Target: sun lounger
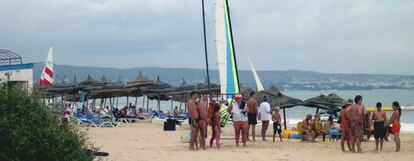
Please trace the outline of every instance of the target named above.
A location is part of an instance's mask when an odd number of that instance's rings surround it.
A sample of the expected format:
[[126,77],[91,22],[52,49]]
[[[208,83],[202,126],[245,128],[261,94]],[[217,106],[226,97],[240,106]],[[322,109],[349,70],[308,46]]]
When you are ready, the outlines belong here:
[[88,127],[118,127],[121,123],[122,125],[122,122],[106,121],[105,121],[101,119],[81,119],[82,123]]
[[117,119],[119,122],[130,123],[136,122],[140,119],[137,118],[119,118]]

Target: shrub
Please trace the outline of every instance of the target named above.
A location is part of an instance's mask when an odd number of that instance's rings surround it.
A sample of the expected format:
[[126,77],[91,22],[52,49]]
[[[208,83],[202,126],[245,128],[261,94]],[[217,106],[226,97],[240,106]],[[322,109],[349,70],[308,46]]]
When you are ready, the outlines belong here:
[[94,159],[93,152],[89,150],[85,150],[87,147],[87,141],[84,134],[79,133],[76,129],[66,122],[61,120],[58,116],[50,111],[39,101],[40,99],[34,94],[30,94],[14,89],[6,88],[6,86],[0,84],[0,160],[4,161],[13,160],[21,160],[28,161],[32,160],[43,161],[61,161],[70,160],[89,161]]

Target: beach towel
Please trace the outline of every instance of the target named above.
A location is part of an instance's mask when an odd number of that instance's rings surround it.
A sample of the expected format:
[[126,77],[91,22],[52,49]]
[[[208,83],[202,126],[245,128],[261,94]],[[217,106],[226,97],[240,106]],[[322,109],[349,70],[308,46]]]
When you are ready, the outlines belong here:
[[225,126],[227,123],[231,115],[228,111],[227,113],[227,106],[222,105],[220,111],[219,111],[221,123],[220,122],[221,126],[221,127],[225,127]]

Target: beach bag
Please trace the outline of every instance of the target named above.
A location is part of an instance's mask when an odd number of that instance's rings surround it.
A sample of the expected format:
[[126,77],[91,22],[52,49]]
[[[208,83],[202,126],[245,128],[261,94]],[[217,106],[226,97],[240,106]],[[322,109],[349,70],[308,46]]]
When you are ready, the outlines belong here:
[[189,143],[191,138],[191,134],[192,136],[191,131],[184,133],[181,137],[181,143]]

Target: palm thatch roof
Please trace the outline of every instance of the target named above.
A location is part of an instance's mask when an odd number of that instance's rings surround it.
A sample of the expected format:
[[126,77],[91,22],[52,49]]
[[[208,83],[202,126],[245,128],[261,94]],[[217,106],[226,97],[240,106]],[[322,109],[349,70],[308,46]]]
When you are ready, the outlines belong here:
[[141,70],[140,70],[137,77],[134,80],[127,82],[127,87],[144,87],[146,86],[155,84],[156,82],[150,79],[143,75]]
[[340,110],[339,106],[340,107],[345,100],[345,99],[342,98],[335,94],[332,93],[328,95],[322,95],[305,100],[303,105],[309,107],[313,107],[330,110],[338,111]]
[[256,93],[256,97],[259,102],[261,102],[263,101],[263,97],[264,95],[268,96],[268,101],[272,108],[276,106],[277,105],[282,108],[288,108],[301,105],[303,104],[303,101],[297,98],[291,97],[283,94],[279,91],[277,87],[273,86],[270,87],[270,88],[263,91],[260,91]]

